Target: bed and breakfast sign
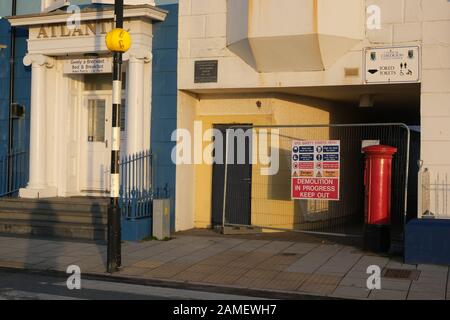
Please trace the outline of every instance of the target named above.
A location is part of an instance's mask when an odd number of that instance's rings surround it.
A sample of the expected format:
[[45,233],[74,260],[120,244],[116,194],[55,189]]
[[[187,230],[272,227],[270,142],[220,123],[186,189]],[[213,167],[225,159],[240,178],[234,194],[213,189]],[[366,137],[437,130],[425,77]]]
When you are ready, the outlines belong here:
[[324,140],[322,141],[293,141],[292,150],[291,199],[310,200],[318,200],[339,201],[340,171],[340,140]]

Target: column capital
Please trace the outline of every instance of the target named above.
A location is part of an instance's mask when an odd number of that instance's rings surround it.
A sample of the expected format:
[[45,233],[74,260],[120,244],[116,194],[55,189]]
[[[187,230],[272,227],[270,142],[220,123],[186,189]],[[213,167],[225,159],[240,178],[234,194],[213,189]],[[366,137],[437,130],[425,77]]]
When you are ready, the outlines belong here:
[[148,63],[152,61],[153,57],[153,56],[150,50],[140,49],[134,49],[127,52],[124,56],[124,60],[128,60],[128,61],[133,63],[137,62],[141,62]]
[[45,55],[39,54],[29,54],[24,57],[23,62],[25,66],[30,66],[34,64],[41,66],[44,66],[48,68],[52,68],[54,65],[54,58]]

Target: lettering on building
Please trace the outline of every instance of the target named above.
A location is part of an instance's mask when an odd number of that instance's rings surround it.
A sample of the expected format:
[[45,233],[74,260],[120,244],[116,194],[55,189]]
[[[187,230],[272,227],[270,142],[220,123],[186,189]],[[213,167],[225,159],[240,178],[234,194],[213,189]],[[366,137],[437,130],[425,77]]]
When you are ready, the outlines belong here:
[[114,21],[97,22],[87,22],[77,27],[73,28],[68,28],[67,24],[44,25],[40,26],[36,38],[39,39],[49,39],[62,38],[77,37],[100,36],[104,36],[110,31],[114,28]]

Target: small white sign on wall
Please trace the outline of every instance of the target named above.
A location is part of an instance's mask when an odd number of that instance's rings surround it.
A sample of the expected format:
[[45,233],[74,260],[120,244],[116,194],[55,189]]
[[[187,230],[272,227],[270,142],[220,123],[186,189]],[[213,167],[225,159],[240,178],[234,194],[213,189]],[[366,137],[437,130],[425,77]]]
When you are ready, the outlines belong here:
[[365,48],[365,58],[364,79],[365,83],[370,84],[408,83],[415,83],[420,82],[420,48],[417,46],[408,46],[404,47],[394,47],[372,48]]
[[76,59],[66,60],[64,63],[64,74],[89,74],[112,73],[112,62],[110,58],[89,58],[85,59]]

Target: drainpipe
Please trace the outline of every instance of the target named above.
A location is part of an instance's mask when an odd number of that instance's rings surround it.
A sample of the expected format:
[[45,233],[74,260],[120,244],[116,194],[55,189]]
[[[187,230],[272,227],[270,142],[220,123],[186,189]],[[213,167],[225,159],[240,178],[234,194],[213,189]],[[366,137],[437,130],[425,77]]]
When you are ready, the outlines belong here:
[[[14,79],[15,75],[15,68],[14,68],[16,48],[16,27],[11,26],[10,52],[10,70],[9,93],[8,116],[8,176],[7,180],[8,192],[12,191],[13,183],[13,166],[12,162],[13,144],[13,128],[12,109],[12,105],[15,99],[14,94],[15,83]],[[17,0],[12,0],[11,16],[15,16],[17,13]]]

